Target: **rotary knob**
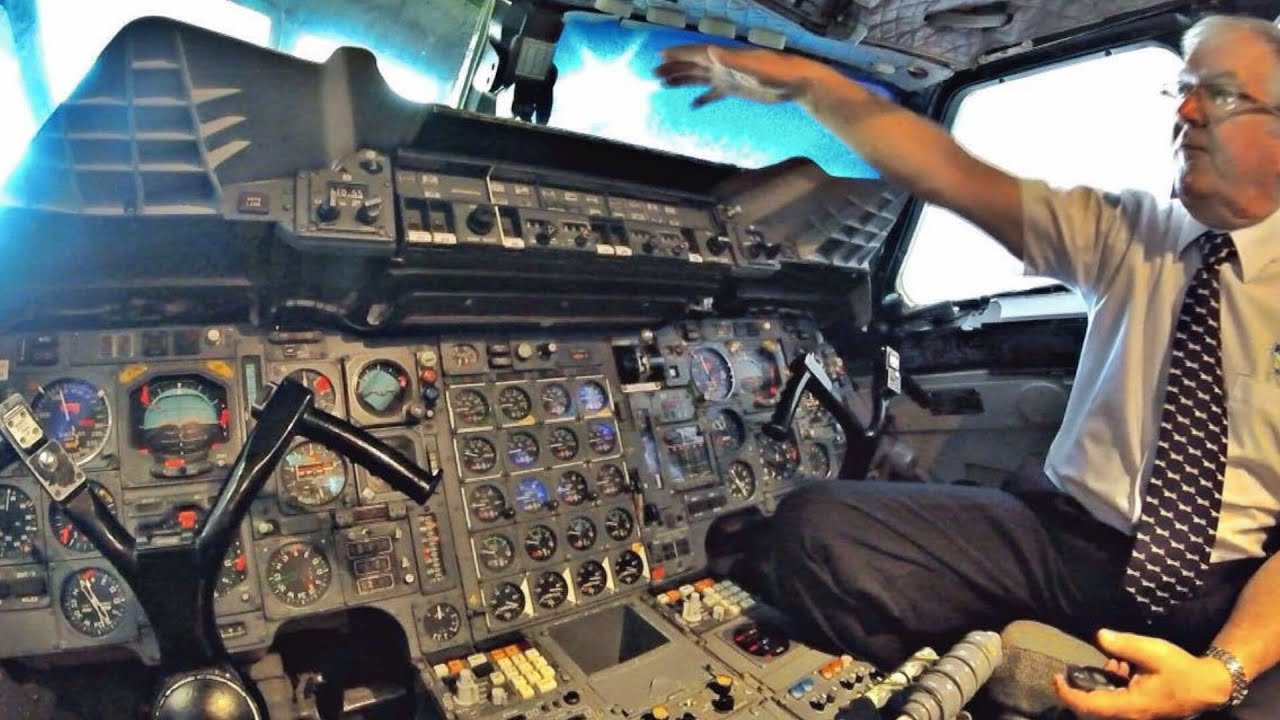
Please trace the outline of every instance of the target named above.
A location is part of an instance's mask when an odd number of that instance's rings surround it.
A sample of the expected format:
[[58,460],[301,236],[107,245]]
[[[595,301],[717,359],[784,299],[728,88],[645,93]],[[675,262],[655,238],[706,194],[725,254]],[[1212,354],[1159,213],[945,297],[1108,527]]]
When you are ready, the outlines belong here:
[[493,207],[488,205],[478,205],[468,215],[466,219],[466,227],[473,233],[477,235],[487,235],[493,231],[497,221],[497,216]]

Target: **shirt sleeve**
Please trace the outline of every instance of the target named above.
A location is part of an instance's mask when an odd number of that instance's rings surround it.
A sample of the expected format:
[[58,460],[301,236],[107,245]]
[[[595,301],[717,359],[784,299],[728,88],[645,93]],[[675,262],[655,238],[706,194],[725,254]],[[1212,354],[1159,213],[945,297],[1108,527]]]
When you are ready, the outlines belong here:
[[1024,239],[1023,261],[1026,274],[1049,277],[1077,290],[1088,298],[1096,295],[1101,286],[1122,260],[1133,239],[1131,229],[1134,223],[1125,221],[1125,216],[1134,212],[1139,193],[1112,194],[1086,187],[1077,187],[1066,190],[1055,189],[1040,180],[1022,180],[1021,185]]

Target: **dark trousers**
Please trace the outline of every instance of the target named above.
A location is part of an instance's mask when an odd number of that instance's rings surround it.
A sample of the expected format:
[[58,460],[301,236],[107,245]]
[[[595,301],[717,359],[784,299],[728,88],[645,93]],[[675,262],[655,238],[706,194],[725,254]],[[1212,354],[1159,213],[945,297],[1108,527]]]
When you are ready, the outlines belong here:
[[[1053,625],[1090,641],[1100,626],[1162,637],[1196,654],[1203,651],[1224,623],[1242,587],[1261,562],[1247,561],[1216,566],[1200,598],[1177,607],[1158,623],[1146,624],[1120,584],[1131,546],[1130,537],[1095,520],[1072,498],[1057,491],[1011,492],[996,489],[952,485],[835,481],[805,487],[784,499],[774,517],[766,562],[772,602],[798,621],[806,639],[820,647],[862,656],[883,667],[893,667],[923,645],[946,649],[971,629],[999,630],[1015,619],[1030,619]],[[1254,680],[1247,701],[1230,716],[1239,720],[1273,720],[1280,715],[1280,670],[1275,669]]]

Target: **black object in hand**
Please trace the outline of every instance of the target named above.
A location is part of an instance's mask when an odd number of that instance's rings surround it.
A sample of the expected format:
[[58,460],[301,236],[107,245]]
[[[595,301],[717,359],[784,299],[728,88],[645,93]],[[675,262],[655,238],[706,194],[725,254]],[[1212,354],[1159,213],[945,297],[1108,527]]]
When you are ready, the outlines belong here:
[[1099,667],[1089,666],[1067,665],[1065,675],[1067,683],[1073,688],[1086,691],[1092,691],[1100,689],[1119,689],[1127,687],[1128,678]]

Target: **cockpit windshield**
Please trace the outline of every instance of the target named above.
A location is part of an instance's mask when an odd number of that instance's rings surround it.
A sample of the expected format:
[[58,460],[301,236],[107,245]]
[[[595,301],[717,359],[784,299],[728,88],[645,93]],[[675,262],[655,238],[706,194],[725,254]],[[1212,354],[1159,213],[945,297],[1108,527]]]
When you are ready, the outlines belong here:
[[[652,72],[663,49],[679,44],[714,41],[730,47],[746,44],[678,29],[622,21],[608,16],[577,13],[566,16],[565,30],[557,46],[555,59],[559,72],[550,124],[564,129],[746,168],[758,168],[795,156],[809,157],[831,175],[873,179],[878,173],[794,104],[762,105],[731,97],[696,110],[690,104],[700,91],[693,89],[663,90]],[[867,84],[888,95],[884,87]]]
[[[363,47],[377,56],[379,69],[391,88],[411,101],[459,107],[463,104],[470,74],[484,52],[493,8],[490,0],[433,0],[411,3],[374,0],[354,4],[301,0],[286,3],[222,0],[122,0],[110,3],[81,3],[64,0],[36,0],[22,4],[23,12],[0,9],[0,95],[9,109],[0,120],[0,182],[15,168],[35,131],[91,70],[91,66],[111,38],[132,20],[149,15],[165,16],[312,61],[323,62],[340,46]],[[676,44],[711,41],[740,46],[738,41],[586,12],[567,13],[554,59],[559,71],[550,126],[740,167],[757,168],[794,156],[809,157],[834,176],[873,178],[876,172],[793,104],[762,106],[731,98],[693,112],[690,106],[695,90],[663,91],[652,74],[662,49]],[[510,99],[498,96],[498,115],[510,117]],[[887,87],[868,84],[887,95]]]

